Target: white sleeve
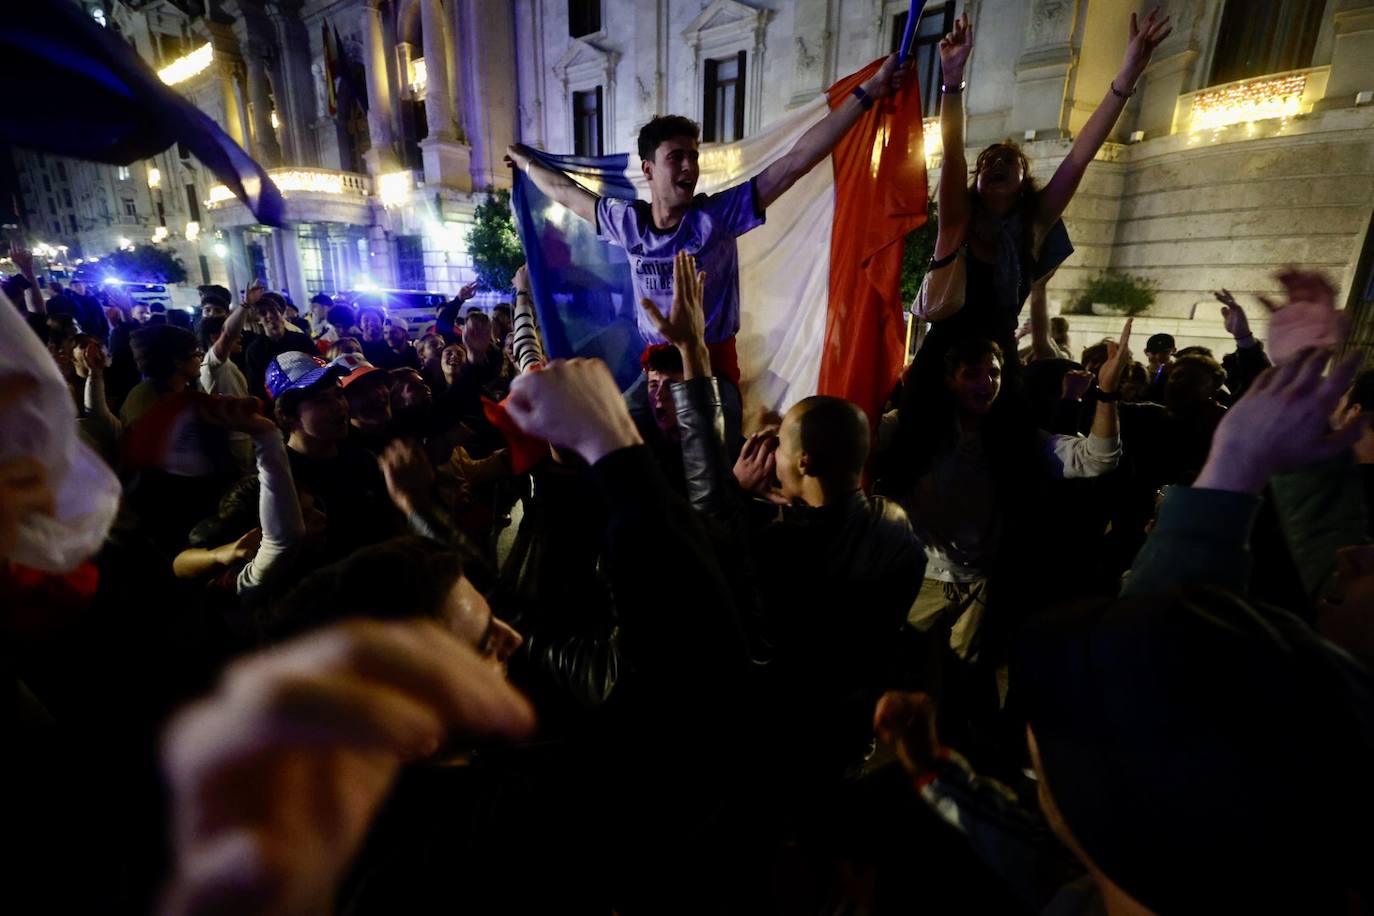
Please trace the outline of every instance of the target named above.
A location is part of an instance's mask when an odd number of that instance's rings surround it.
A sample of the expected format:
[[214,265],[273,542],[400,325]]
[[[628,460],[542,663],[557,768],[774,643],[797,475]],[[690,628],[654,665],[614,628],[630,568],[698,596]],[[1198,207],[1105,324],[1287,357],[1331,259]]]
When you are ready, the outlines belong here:
[[1119,437],[1075,436],[1052,434],[1043,430],[1038,430],[1044,455],[1054,476],[1063,479],[1096,477],[1111,471],[1118,465],[1122,452]]
[[254,436],[260,487],[259,514],[262,537],[258,552],[239,573],[236,582],[238,594],[260,586],[288,559],[291,551],[304,538],[305,528],[282,434],[275,431]]

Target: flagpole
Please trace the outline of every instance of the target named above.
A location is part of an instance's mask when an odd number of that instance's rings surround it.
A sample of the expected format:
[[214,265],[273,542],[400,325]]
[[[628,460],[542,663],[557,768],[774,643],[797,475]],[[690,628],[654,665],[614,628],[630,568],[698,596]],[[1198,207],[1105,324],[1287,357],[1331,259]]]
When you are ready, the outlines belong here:
[[908,16],[898,53],[898,64],[905,62],[909,54],[915,32],[915,28],[926,4],[926,0],[911,0]]

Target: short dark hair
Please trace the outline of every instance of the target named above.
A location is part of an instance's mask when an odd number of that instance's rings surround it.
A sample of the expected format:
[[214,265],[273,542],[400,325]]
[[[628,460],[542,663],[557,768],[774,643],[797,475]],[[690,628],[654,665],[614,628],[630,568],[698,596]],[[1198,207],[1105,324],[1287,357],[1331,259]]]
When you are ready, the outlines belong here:
[[861,476],[868,457],[871,442],[869,422],[862,409],[852,402],[842,398],[818,395],[803,399],[792,409],[801,411],[796,426],[799,449],[808,455],[812,476],[839,483],[850,481]]
[[1000,346],[995,342],[987,339],[969,338],[952,344],[945,353],[944,362],[947,375],[952,375],[962,366],[975,364],[989,357],[995,358],[1001,366],[1005,364],[1003,352]]
[[167,324],[145,326],[131,334],[130,343],[136,365],[141,374],[155,381],[162,381],[170,377],[176,369],[176,364],[192,355],[199,348],[196,336],[188,330]]
[[1175,356],[1179,358],[1196,355],[1204,356],[1210,359],[1215,359],[1215,355],[1211,349],[1203,346],[1195,346],[1186,347],[1177,351]]
[[355,314],[352,308],[346,305],[333,305],[328,308],[326,315],[326,322],[335,327],[339,327],[346,328],[352,325],[356,319]]
[[478,308],[471,308],[463,317],[464,326],[474,319],[482,321],[490,321],[490,316],[485,312]]
[[400,537],[362,548],[345,559],[309,574],[277,604],[263,624],[264,634],[270,640],[283,639],[345,620],[361,618],[387,620],[440,617],[447,595],[472,559],[465,553],[420,537]]
[[228,319],[222,317],[214,316],[202,320],[198,329],[199,342],[202,348],[207,351],[211,348],[221,332]]
[[1084,367],[1094,364],[1100,364],[1105,362],[1109,357],[1109,348],[1105,342],[1101,342],[1086,348],[1082,351],[1080,362]]
[[281,296],[276,293],[268,291],[262,294],[258,300],[255,307],[260,309],[265,305],[269,305],[274,306],[275,310],[284,314],[286,305],[285,301]]
[[501,302],[492,307],[492,314],[494,315],[499,312],[509,316],[513,314],[511,306],[509,303]]
[[680,137],[690,137],[695,143],[700,137],[700,126],[694,121],[682,115],[655,116],[642,127],[639,133],[637,147],[641,160],[653,161],[658,147],[663,142]]
[[227,288],[219,285],[211,284],[199,287],[202,305],[209,302],[228,309],[232,302],[232,296]]
[[363,316],[367,314],[374,314],[384,326],[386,322],[386,314],[382,309],[374,306],[365,306],[357,310],[357,320],[360,324]]
[[651,347],[643,359],[643,367],[646,372],[653,371],[668,374],[680,374],[685,372],[681,352],[674,346]]
[[1050,324],[1051,330],[1055,330],[1062,328],[1067,331],[1069,328],[1069,323],[1067,318],[1063,316],[1053,316],[1050,320]]
[[332,308],[334,303],[331,297],[323,293],[318,293],[310,298],[309,303],[312,305],[319,304],[323,305],[327,308]]
[[1170,377],[1179,372],[1195,369],[1203,373],[1209,377],[1217,389],[1226,384],[1226,375],[1222,367],[1215,359],[1210,356],[1194,352],[1182,356],[1175,360],[1169,370]]
[[1167,333],[1156,333],[1150,337],[1147,341],[1144,349],[1146,353],[1159,353],[1171,350],[1176,349],[1176,342],[1174,337]]
[[216,513],[204,519],[193,528],[189,537],[189,544],[194,547],[214,547],[239,537],[259,524],[259,503],[260,485],[257,475],[249,475],[238,480],[226,491],[219,501]]

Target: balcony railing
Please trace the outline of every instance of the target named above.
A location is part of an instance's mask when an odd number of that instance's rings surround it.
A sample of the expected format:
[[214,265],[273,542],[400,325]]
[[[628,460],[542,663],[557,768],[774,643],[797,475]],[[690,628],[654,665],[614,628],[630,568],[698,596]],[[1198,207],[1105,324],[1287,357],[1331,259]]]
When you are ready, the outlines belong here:
[[[359,199],[366,199],[370,192],[371,183],[368,176],[350,172],[313,168],[282,168],[269,170],[268,174],[284,196],[303,193]],[[236,200],[235,196],[225,185],[211,186],[206,204],[211,209]]]
[[1326,66],[1268,75],[1206,88],[1180,96],[1176,105],[1173,127],[1173,133],[1187,133],[1193,137],[1210,132],[1215,139],[1225,128],[1244,123],[1252,130],[1255,122],[1277,119],[1283,124],[1293,117],[1310,112],[1315,102],[1324,96],[1330,68]]

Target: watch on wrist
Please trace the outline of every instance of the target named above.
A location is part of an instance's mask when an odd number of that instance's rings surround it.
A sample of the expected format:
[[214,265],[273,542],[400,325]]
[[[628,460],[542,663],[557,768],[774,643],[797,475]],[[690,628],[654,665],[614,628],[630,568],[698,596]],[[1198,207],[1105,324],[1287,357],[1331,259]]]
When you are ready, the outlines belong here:
[[853,88],[852,93],[858,100],[864,110],[868,110],[872,108],[874,103],[873,99],[861,85]]
[[956,94],[960,93],[966,88],[967,80],[961,80],[957,85],[952,85],[942,82],[940,88],[942,94]]

